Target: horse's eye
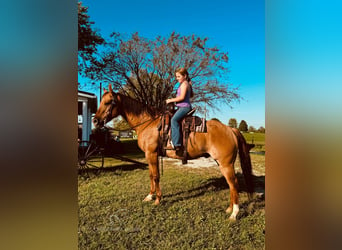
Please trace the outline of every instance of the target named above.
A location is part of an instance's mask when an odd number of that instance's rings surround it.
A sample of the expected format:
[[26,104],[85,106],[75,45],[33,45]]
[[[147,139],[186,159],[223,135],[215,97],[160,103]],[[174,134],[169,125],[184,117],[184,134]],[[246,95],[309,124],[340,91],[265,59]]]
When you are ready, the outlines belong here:
[[106,101],[104,101],[104,103],[106,106],[111,104],[113,102],[110,100]]

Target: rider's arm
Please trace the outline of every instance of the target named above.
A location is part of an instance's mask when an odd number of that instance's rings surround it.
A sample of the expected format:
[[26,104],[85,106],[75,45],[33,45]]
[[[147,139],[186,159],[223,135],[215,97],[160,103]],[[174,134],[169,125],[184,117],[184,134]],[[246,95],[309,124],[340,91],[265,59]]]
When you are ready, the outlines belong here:
[[180,90],[180,95],[174,98],[168,99],[166,101],[167,103],[176,102],[180,102],[184,100],[185,99],[188,86],[188,84],[187,83],[183,83],[180,87],[181,91]]

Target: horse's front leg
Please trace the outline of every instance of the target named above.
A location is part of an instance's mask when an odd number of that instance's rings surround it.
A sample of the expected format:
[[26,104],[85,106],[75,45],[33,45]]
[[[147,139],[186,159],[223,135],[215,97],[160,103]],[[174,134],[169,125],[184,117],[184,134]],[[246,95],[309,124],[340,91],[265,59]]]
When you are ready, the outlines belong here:
[[152,201],[153,195],[155,192],[156,194],[155,206],[156,204],[157,206],[160,202],[162,193],[161,192],[160,183],[159,185],[160,175],[158,165],[158,160],[157,153],[155,152],[147,152],[145,153],[147,161],[149,165],[150,186],[150,193],[145,197],[144,201]]

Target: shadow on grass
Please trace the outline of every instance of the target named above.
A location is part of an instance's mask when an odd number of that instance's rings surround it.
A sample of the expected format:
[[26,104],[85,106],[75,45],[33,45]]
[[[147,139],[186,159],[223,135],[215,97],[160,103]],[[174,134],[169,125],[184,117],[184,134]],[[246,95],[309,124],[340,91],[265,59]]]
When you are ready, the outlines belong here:
[[[180,201],[186,200],[202,196],[208,192],[217,192],[221,190],[228,189],[229,187],[225,179],[222,175],[221,177],[208,179],[208,181],[202,185],[192,189],[170,194],[163,195],[163,204],[170,205],[176,203]],[[265,193],[265,176],[253,176],[253,179],[255,192]],[[245,183],[244,176],[240,173],[236,174],[238,180],[239,186],[239,192],[247,192],[247,188]]]
[[96,176],[102,173],[112,173],[116,175],[122,175],[119,173],[127,171],[131,171],[139,169],[144,170],[148,169],[147,164],[141,163],[134,163],[130,164],[120,165],[106,167],[100,168],[93,168],[79,169],[78,174],[84,177],[88,177],[88,178],[93,175]]

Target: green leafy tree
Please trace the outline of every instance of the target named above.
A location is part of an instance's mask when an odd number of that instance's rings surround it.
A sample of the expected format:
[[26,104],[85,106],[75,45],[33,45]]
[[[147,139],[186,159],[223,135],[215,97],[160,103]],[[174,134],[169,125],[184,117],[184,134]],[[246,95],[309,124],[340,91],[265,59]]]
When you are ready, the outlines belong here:
[[256,128],[253,126],[249,126],[248,128],[248,132],[256,132]]
[[257,132],[264,133],[265,133],[265,128],[261,126],[260,128],[259,126],[259,130],[258,128]]
[[243,132],[247,132],[248,130],[248,126],[246,121],[245,120],[241,120],[240,125],[239,123],[239,128],[238,129]]
[[231,118],[230,120],[229,118],[228,126],[232,127],[233,128],[237,128],[237,120],[235,118]]
[[90,22],[90,18],[88,14],[88,7],[82,6],[82,2],[78,2],[78,60],[79,72],[82,73],[82,71],[85,67],[87,61],[91,61],[92,58],[97,51],[97,46],[103,44],[104,44],[104,40],[96,30],[91,27],[95,23],[91,21]]
[[118,33],[113,33],[111,36],[112,41],[107,43],[105,51],[93,59],[86,72],[87,76],[94,81],[105,83],[111,83],[115,91],[120,91],[147,105],[154,107],[158,110],[163,110],[165,107],[165,100],[174,94],[177,81],[175,78],[175,69],[182,67],[187,68],[192,82],[195,95],[191,102],[201,111],[201,107],[206,105],[218,110],[218,102],[222,102],[228,105],[234,100],[240,99],[237,89],[232,87],[228,80],[228,54],[220,51],[217,47],[211,47],[207,46],[207,38],[200,38],[194,35],[186,36],[182,36],[173,32],[169,37],[158,37],[154,39],[149,39],[141,37],[137,32],[133,34],[128,38]]

